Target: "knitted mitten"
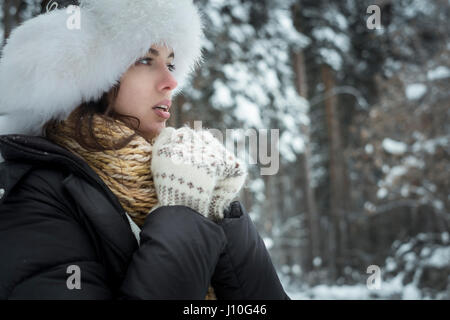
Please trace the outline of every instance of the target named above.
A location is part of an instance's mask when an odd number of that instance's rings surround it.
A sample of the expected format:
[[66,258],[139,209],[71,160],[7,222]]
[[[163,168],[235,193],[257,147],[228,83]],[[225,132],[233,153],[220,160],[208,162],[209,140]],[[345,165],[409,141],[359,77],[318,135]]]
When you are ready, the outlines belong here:
[[210,211],[209,209],[214,189],[218,180],[223,178],[226,170],[226,162],[216,156],[223,151],[224,147],[209,143],[204,140],[193,130],[187,127],[176,129],[169,127],[163,129],[153,144],[152,155],[151,168],[158,199],[158,204],[150,211],[153,211],[162,206],[175,205],[181,205],[190,207],[204,216],[215,220],[223,217],[223,213],[219,216],[210,216],[209,213],[215,214],[216,210]]
[[215,156],[216,158],[220,159],[224,162],[225,168],[222,176],[218,178],[216,185],[214,189],[208,211],[210,216],[218,217],[223,220],[223,212],[225,208],[229,208],[229,205],[239,192],[245,182],[247,175],[247,169],[245,162],[234,156],[234,154],[228,151],[210,132],[204,130],[198,132],[198,134],[206,145],[210,146],[213,150],[217,150]]

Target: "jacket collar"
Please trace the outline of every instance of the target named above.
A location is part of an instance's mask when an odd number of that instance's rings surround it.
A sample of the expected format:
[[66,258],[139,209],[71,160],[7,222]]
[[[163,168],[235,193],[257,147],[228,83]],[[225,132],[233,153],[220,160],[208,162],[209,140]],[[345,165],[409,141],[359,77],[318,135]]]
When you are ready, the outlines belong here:
[[88,179],[90,181],[101,185],[104,183],[89,166],[86,162],[71,152],[43,137],[37,136],[32,136],[17,134],[12,134],[8,135],[0,135],[0,147],[2,162],[8,162],[9,165],[19,163],[25,165],[35,165],[52,163],[66,167]]
[[66,149],[58,145],[43,137],[17,134],[0,135],[0,140],[1,162],[7,165],[10,170],[12,166],[19,171],[9,170],[2,170],[1,180],[2,186],[11,189],[24,174],[33,166],[53,164],[64,167],[86,179],[103,190],[119,212],[124,212],[118,200],[102,180],[84,160]]

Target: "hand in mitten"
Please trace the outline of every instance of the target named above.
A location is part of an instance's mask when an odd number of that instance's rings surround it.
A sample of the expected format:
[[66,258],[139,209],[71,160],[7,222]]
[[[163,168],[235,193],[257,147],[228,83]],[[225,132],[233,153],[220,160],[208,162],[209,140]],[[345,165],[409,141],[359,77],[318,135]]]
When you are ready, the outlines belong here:
[[187,127],[176,129],[169,127],[163,129],[153,144],[152,155],[151,168],[158,198],[158,205],[152,209],[152,211],[161,206],[176,205],[181,205],[188,206],[206,217],[217,219],[217,217],[209,217],[209,209],[214,190],[218,180],[223,177],[226,170],[226,162],[221,159],[213,156],[219,152],[216,144],[207,143],[193,130]]
[[222,176],[218,177],[212,196],[210,205],[208,210],[210,216],[218,217],[219,219],[223,219],[223,211],[228,208],[232,200],[234,199],[241,189],[247,177],[247,168],[245,162],[234,156],[234,154],[228,151],[223,144],[213,137],[211,133],[207,131],[200,131],[198,134],[206,145],[208,145],[211,149],[216,150],[215,157],[221,160],[225,166]]

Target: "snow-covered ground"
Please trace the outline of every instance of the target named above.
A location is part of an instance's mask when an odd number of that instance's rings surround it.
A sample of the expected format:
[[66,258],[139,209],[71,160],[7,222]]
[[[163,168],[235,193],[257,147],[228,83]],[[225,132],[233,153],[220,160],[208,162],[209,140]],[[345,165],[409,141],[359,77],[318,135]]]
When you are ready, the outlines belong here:
[[[334,285],[330,286],[326,285],[320,285],[312,287],[297,288],[286,286],[284,287],[286,292],[292,300],[359,300],[382,299],[400,299],[404,300],[413,299],[425,299],[418,288],[411,284],[404,286],[402,284],[403,275],[399,275],[390,282],[381,281],[380,289],[369,289],[366,284],[350,285]],[[441,299],[446,299],[442,295]]]
[[291,285],[300,281],[292,281],[280,271],[279,276],[286,293],[294,300],[357,300],[380,299],[412,300],[439,299],[450,299],[450,235],[447,231],[440,234],[420,234],[406,242],[395,241],[393,245],[393,254],[386,258],[384,265],[380,267],[380,279],[379,286],[374,285],[372,273],[368,273],[367,277],[363,276],[361,281],[354,285],[319,285],[311,287],[304,285]]

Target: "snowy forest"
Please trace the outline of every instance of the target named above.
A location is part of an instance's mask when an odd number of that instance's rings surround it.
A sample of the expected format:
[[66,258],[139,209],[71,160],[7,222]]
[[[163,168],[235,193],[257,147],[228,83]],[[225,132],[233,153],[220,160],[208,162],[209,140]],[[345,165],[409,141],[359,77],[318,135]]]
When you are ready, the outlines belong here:
[[[234,131],[232,144],[241,145],[241,155],[250,160],[249,132],[258,132],[258,148],[275,144],[276,150],[268,147],[265,159],[260,155],[253,164],[248,161],[249,177],[239,197],[260,232],[286,291],[292,299],[450,299],[450,43],[450,0],[193,0],[200,6],[205,22],[206,40],[203,46],[204,62],[192,77],[192,81],[174,101],[173,114],[168,125],[176,127],[201,121],[203,127]],[[16,25],[39,14],[45,14],[52,2],[64,7],[77,1],[0,0],[0,49]],[[279,160],[276,173],[264,174],[268,153]],[[268,135],[273,129],[279,130],[277,136]]]

